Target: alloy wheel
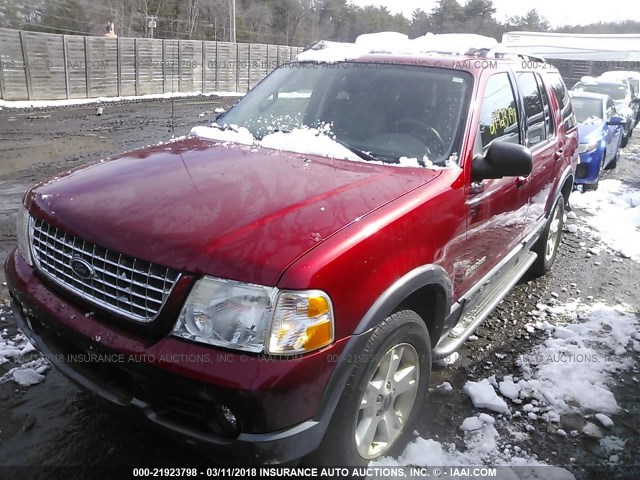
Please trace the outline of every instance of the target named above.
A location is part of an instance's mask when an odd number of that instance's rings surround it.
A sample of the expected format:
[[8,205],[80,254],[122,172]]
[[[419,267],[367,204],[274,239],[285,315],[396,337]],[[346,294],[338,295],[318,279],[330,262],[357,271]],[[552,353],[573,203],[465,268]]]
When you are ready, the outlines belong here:
[[416,399],[420,375],[420,366],[418,353],[412,345],[403,343],[390,348],[375,369],[373,374],[367,383],[360,401],[355,431],[355,439],[358,451],[361,457],[368,460],[376,458],[388,451],[401,434],[404,426],[410,415]]

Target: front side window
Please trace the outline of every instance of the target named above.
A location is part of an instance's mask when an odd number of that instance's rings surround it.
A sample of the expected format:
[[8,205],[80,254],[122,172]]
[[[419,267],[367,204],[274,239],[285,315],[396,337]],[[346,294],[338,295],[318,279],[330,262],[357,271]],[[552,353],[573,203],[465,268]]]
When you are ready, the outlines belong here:
[[521,72],[517,74],[517,81],[519,89],[523,99],[527,121],[527,137],[526,146],[531,148],[545,141],[547,137],[546,134],[544,110],[543,101],[533,72]]
[[488,79],[483,98],[479,124],[479,133],[483,152],[494,142],[501,141],[513,143],[520,143],[519,132],[520,132],[518,115],[513,87],[507,73],[498,73],[493,75]]
[[357,150],[373,160],[397,164],[401,156],[440,163],[458,154],[472,87],[472,77],[468,73],[454,70],[399,64],[375,64],[352,62],[329,64],[305,62],[285,65],[266,78],[219,120],[219,124],[246,127],[256,139],[260,139],[274,132],[289,132],[298,128],[319,128],[349,148]]

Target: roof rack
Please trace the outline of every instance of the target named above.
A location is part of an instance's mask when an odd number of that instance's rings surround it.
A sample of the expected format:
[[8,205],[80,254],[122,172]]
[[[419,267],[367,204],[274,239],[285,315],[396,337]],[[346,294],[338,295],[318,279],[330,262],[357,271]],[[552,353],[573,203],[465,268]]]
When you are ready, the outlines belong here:
[[540,63],[546,63],[546,59],[544,57],[536,55],[507,50],[492,49],[484,48],[476,49],[472,48],[465,53],[469,55],[482,58],[487,58],[506,59],[512,57],[517,57],[528,61],[532,61]]

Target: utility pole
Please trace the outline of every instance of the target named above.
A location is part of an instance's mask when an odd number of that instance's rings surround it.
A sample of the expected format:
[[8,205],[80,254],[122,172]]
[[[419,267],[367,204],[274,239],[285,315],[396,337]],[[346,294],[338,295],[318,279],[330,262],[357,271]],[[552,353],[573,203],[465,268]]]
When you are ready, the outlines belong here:
[[153,15],[148,15],[147,18],[147,24],[149,35],[150,38],[154,38],[154,30],[156,26],[157,28],[157,16]]
[[235,43],[236,43],[236,4],[235,0],[230,0],[230,42]]

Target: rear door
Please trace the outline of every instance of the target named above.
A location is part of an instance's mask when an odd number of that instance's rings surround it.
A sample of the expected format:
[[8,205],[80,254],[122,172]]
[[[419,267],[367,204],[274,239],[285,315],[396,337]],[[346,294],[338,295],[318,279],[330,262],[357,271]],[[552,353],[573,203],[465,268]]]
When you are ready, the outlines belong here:
[[558,138],[553,112],[548,93],[540,75],[535,72],[516,72],[518,88],[523,104],[526,118],[525,125],[525,138],[524,145],[531,149],[533,160],[533,169],[531,174],[523,180],[525,193],[529,199],[529,207],[527,211],[527,220],[524,232],[525,236],[537,230],[545,220],[546,213],[549,209],[555,183],[562,173],[564,152]]

